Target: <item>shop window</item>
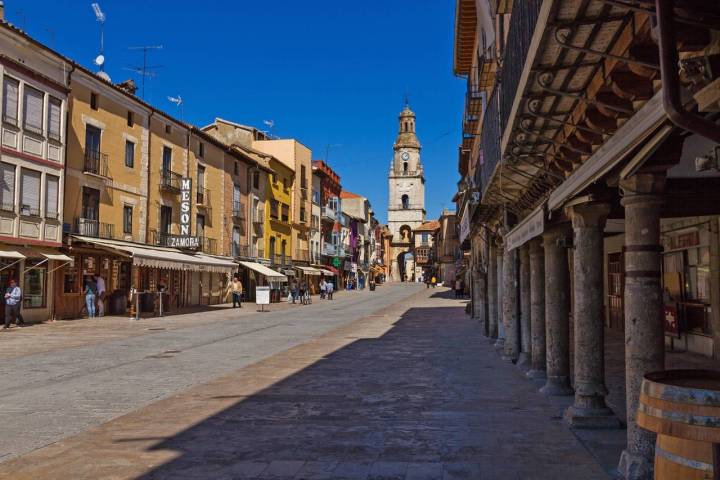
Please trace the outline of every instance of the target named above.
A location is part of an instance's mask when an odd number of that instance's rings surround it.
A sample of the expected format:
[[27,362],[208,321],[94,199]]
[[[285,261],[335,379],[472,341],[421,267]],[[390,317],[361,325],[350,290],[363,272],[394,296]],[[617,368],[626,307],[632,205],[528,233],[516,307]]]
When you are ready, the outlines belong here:
[[28,258],[25,262],[25,268],[23,288],[23,308],[42,308],[46,306],[46,289],[47,267],[47,259],[35,259]]

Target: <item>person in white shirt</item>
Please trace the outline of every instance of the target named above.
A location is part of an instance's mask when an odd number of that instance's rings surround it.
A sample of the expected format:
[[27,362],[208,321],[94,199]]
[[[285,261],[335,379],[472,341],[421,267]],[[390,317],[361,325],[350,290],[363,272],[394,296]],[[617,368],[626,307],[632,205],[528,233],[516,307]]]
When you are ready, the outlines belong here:
[[328,281],[326,285],[327,296],[328,300],[332,300],[333,299],[333,295],[334,285],[332,282],[333,281]]
[[96,275],[97,295],[97,313],[99,317],[104,316],[105,312],[104,302],[105,298],[106,288],[105,281],[101,275]]

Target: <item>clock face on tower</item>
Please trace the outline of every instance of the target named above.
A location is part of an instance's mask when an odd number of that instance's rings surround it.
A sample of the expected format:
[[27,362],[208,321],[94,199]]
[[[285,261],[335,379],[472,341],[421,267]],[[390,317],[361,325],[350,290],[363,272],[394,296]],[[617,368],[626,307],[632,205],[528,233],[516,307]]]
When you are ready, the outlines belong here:
[[409,159],[409,155],[408,152],[403,152],[401,156],[403,160],[407,161]]

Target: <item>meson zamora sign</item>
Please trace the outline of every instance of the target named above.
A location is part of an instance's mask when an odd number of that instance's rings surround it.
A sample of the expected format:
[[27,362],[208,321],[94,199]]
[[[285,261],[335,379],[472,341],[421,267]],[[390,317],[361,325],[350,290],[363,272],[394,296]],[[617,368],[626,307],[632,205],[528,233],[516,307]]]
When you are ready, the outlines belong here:
[[178,248],[199,248],[199,237],[190,235],[191,229],[191,209],[192,187],[192,178],[182,178],[180,182],[180,220],[179,224],[180,230],[180,235],[170,235],[168,238],[168,246]]

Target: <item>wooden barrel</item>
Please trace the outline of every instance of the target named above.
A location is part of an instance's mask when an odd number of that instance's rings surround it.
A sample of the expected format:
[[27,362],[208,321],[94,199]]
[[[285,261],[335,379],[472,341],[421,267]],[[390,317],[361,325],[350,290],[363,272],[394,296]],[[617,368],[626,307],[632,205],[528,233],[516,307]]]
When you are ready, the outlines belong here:
[[637,416],[638,425],[658,434],[655,456],[655,478],[660,480],[715,479],[714,472],[720,459],[717,452],[720,452],[720,372],[704,370],[669,370],[645,375],[641,388],[641,393]]

